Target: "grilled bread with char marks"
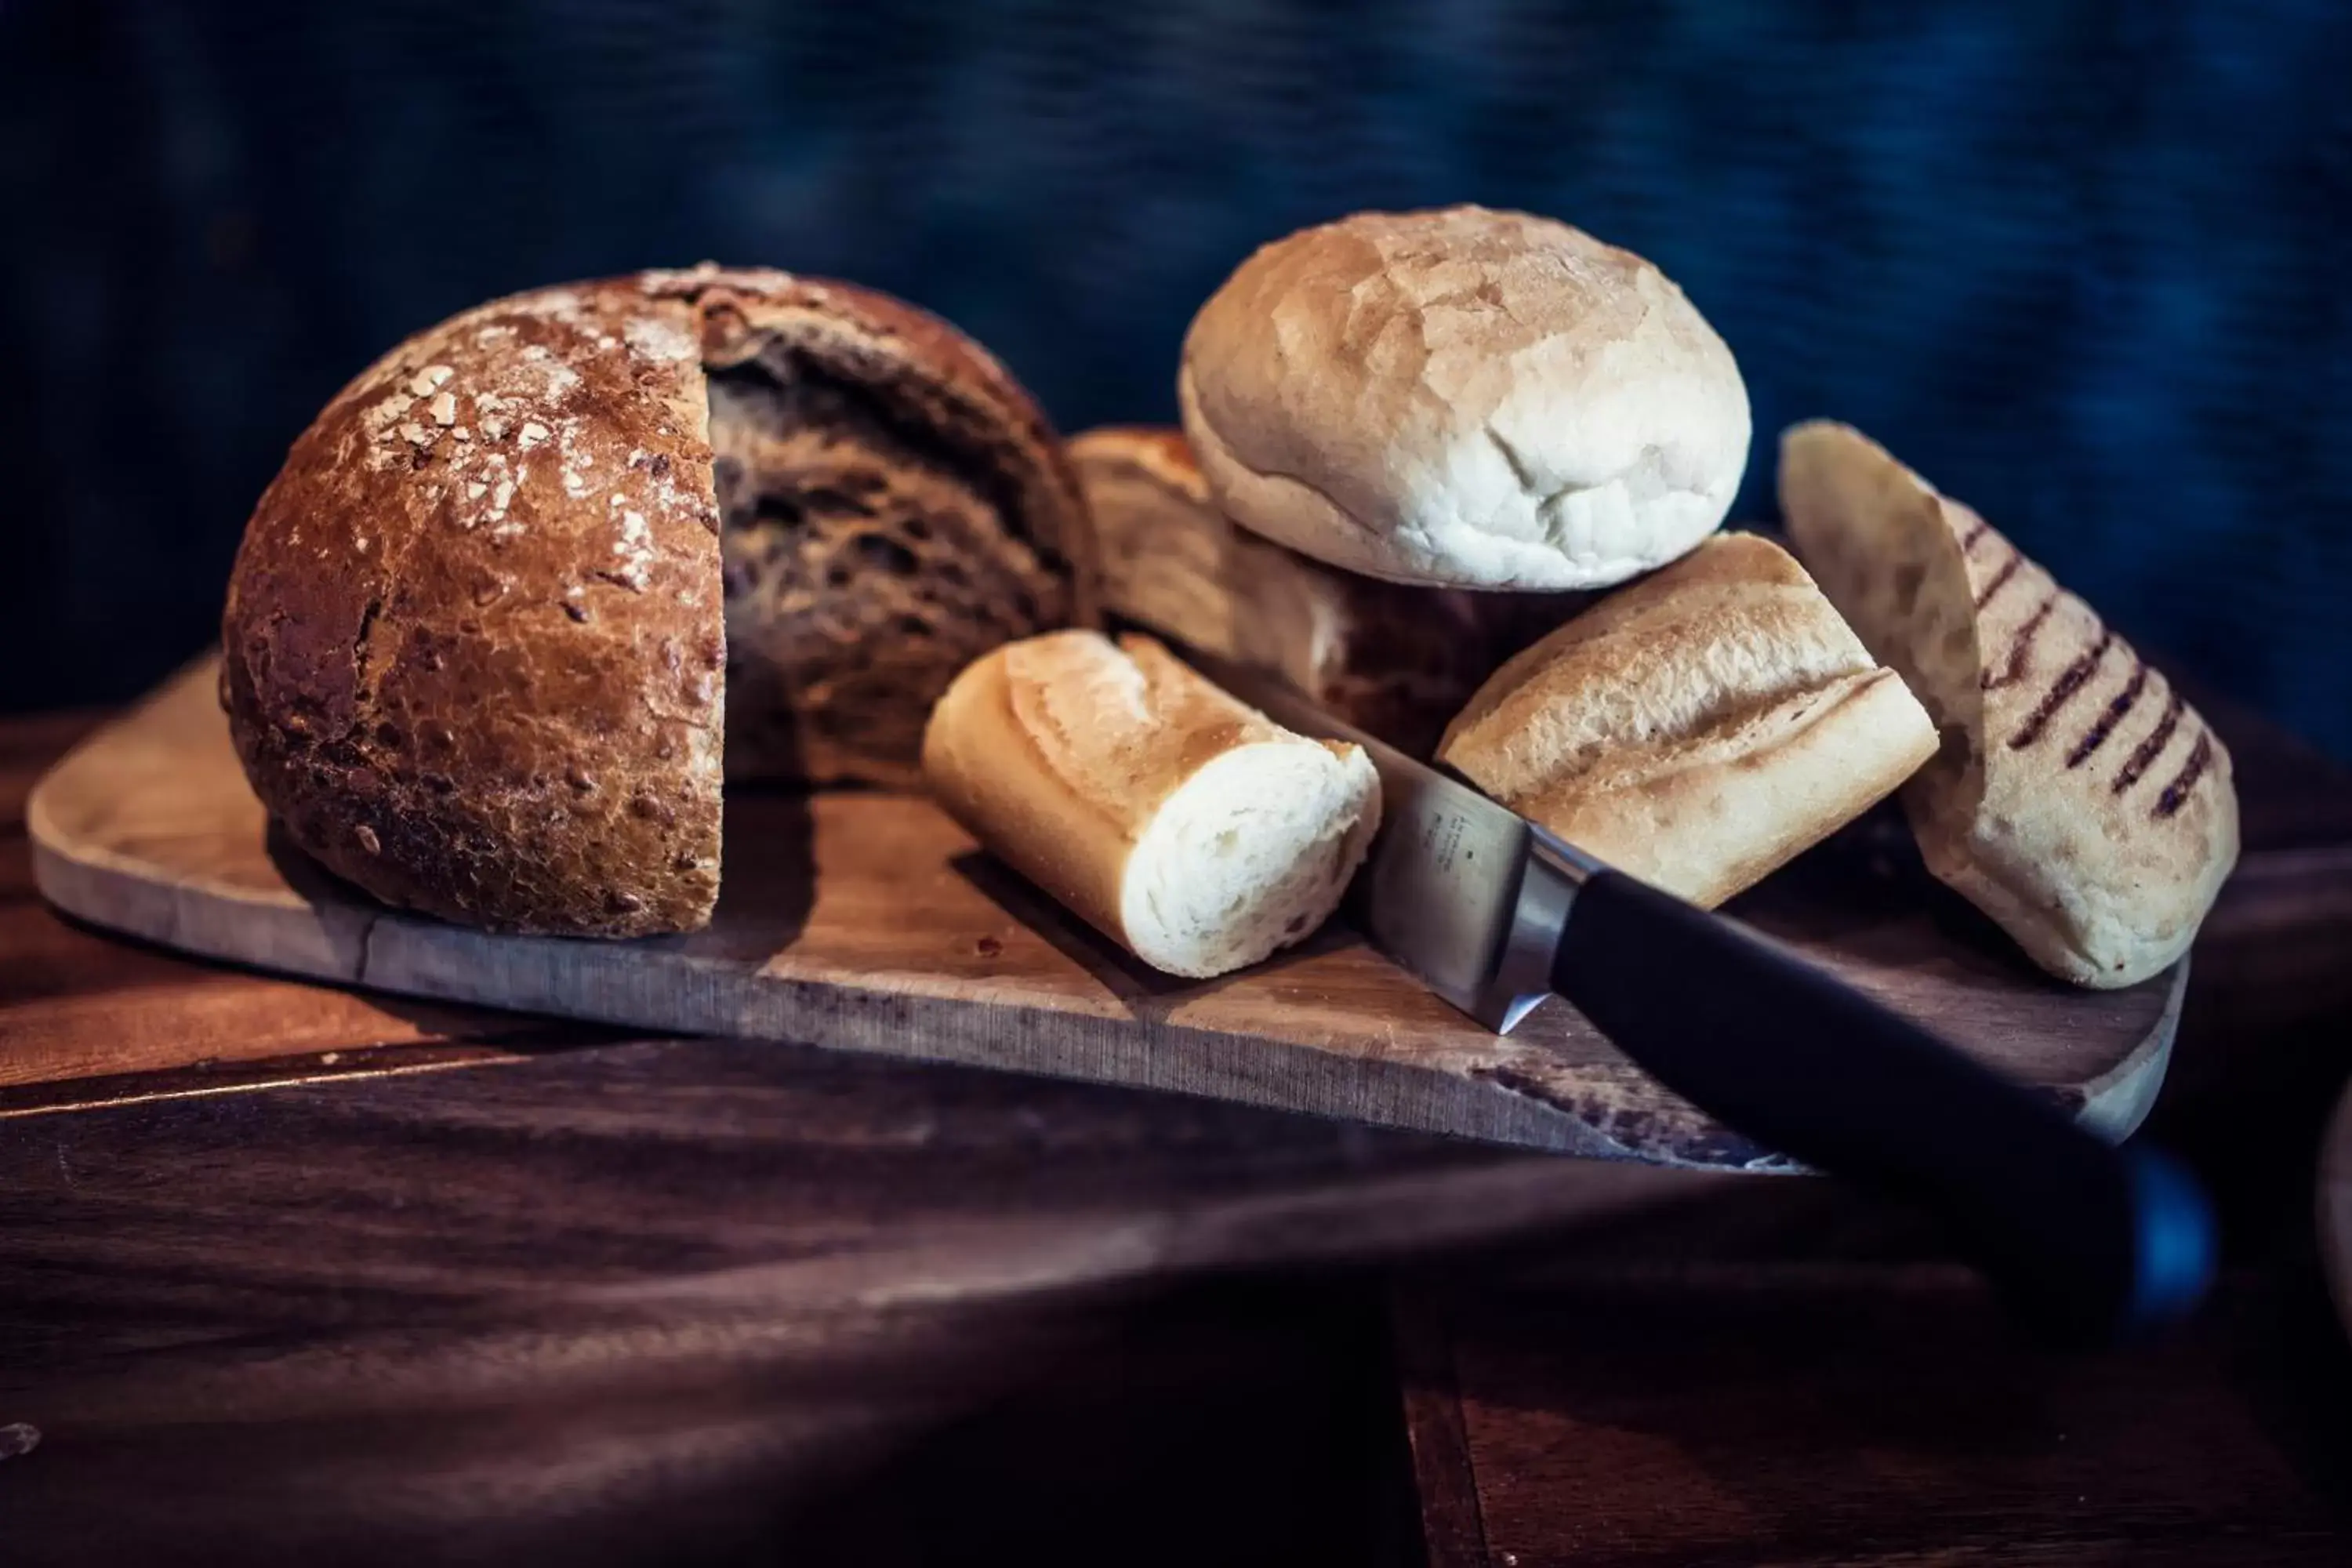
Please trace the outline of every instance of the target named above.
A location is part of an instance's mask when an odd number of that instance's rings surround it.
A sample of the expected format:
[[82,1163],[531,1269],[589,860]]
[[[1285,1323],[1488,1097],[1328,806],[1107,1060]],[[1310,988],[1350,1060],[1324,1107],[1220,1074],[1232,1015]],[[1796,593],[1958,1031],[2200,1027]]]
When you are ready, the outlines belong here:
[[1789,532],[1816,579],[1876,657],[1903,673],[1941,731],[1939,753],[1904,789],[1905,805],[1928,868],[2001,925],[2043,969],[2081,985],[2126,986],[2161,972],[2184,954],[2238,855],[2238,815],[2228,752],[2180,694],[2095,614],[1971,510],[1948,499],[1856,430],[1815,421],[1783,435],[1779,489]]

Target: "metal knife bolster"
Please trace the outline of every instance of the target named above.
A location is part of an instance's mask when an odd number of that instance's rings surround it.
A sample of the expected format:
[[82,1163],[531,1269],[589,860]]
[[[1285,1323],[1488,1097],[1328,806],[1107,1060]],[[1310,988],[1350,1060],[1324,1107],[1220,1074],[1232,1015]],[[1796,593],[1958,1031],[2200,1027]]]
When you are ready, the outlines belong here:
[[1607,868],[1539,826],[1529,823],[1518,889],[1500,949],[1490,969],[1491,978],[1483,994],[1471,1000],[1465,1010],[1496,1034],[1508,1034],[1538,1003],[1552,994],[1554,963],[1578,891],[1590,877]]
[[1500,805],[1450,773],[1422,763],[1328,714],[1278,678],[1178,645],[1179,654],[1222,688],[1297,733],[1356,744],[1364,750],[1382,781],[1382,824],[1348,899],[1349,919],[1379,948],[1445,1000],[1498,1033],[1507,1032],[1551,991],[1551,969],[1579,887],[1605,865]]

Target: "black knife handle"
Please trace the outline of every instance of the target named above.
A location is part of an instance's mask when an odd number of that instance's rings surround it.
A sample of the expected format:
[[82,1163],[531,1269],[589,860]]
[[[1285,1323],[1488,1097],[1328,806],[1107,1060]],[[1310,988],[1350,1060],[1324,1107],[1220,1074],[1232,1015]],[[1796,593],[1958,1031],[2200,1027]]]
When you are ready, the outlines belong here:
[[2114,1149],[2074,1125],[2052,1104],[1953,1049],[1922,1028],[1741,923],[1698,909],[1617,871],[1601,871],[1578,889],[1553,966],[1553,986],[1642,1068],[1705,1111],[1767,1146],[1828,1173],[1864,1179],[1910,1195],[1958,1227],[1992,1279],[2033,1321],[2070,1342],[2109,1342],[2185,1316],[2204,1294],[2216,1245],[2210,1209],[2192,1177],[2152,1148]]

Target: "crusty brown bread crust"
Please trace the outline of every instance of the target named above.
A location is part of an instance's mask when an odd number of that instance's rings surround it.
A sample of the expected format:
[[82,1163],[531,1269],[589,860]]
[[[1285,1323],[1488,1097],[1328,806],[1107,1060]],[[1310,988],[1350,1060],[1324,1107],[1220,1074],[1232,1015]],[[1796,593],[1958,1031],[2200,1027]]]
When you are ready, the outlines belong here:
[[303,433],[254,512],[234,570],[224,625],[224,699],[236,746],[257,793],[296,846],[386,901],[487,927],[631,935],[704,924],[718,890],[724,645],[705,404],[690,308],[619,282],[541,291],[485,305],[405,342],[349,384]]
[[[341,391],[301,436],[248,523],[224,614],[223,700],[247,776],[292,843],[385,901],[488,929],[625,937],[706,924],[719,888],[729,652],[707,372],[775,358],[868,393],[891,421],[956,462],[1002,532],[961,542],[969,574],[996,548],[1034,585],[1006,636],[1090,615],[1090,572],[1077,493],[1042,416],[994,362],[940,321],[868,291],[775,273],[707,267],[536,290],[469,310],[401,344]],[[776,612],[824,621],[832,662],[814,679],[795,676],[805,644],[758,636],[736,657],[764,700],[744,727],[765,740],[743,764],[769,777],[913,779],[922,716],[954,671],[942,654],[931,689],[902,668],[892,684],[907,721],[865,732],[839,716],[863,697],[840,671],[916,634],[856,614],[872,585],[853,576]]]
[[1423,760],[1429,757],[1447,722],[1501,661],[1566,620],[1589,596],[1576,594],[1485,592],[1397,584],[1342,571],[1242,530],[1219,512],[1183,433],[1174,427],[1107,426],[1075,436],[1068,447],[1095,525],[1106,609],[1206,653],[1274,673],[1336,716]]
[[1749,887],[1894,791],[1936,751],[1936,731],[1895,671],[1879,667],[1806,573],[1779,545],[1752,533],[1717,535],[1675,563],[1614,593],[1501,668],[1448,729],[1438,755],[1499,800],[1622,870],[1708,908]]

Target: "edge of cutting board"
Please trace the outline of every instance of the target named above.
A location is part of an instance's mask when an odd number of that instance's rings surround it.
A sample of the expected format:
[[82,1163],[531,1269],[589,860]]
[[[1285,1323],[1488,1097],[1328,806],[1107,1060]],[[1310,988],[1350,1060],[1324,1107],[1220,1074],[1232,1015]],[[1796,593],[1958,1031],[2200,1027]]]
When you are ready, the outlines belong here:
[[[209,658],[190,668],[61,761],[33,791],[26,811],[38,887],[54,904],[87,921],[204,956],[338,984],[677,1033],[745,1036],[1171,1090],[1532,1148],[1663,1163],[1765,1171],[1790,1167],[1701,1115],[1629,1065],[1571,1011],[1549,1003],[1507,1040],[1490,1036],[1447,1010],[1343,931],[1223,982],[1182,986],[1149,974],[989,865],[927,802],[873,795],[730,798],[729,845],[766,846],[794,813],[811,844],[797,869],[761,864],[730,883],[711,932],[632,944],[484,934],[378,906],[266,837],[265,823],[229,749]],[[1906,911],[1909,946],[1854,960],[1848,921],[1813,948],[1973,1049],[2042,1081],[2081,1121],[2112,1139],[2138,1126],[2164,1079],[2188,965],[2127,993],[2074,993],[1917,918]],[[896,910],[877,910],[909,889],[918,918],[902,951],[859,967],[894,937]],[[908,847],[886,865],[867,842],[887,831]]]

